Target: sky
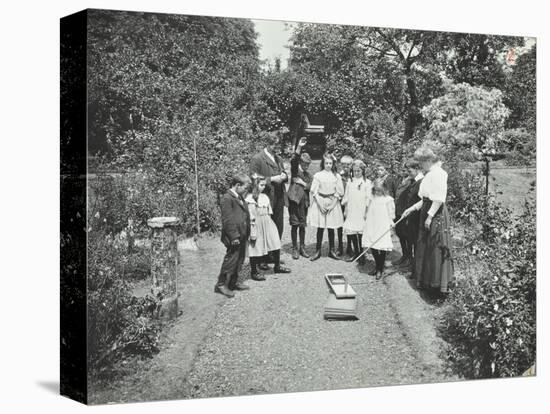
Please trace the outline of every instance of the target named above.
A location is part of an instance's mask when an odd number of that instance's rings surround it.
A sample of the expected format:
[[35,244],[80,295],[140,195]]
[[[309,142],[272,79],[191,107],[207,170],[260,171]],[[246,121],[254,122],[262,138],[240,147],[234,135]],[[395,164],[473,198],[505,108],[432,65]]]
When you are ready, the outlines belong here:
[[[287,61],[289,57],[289,50],[287,46],[289,43],[293,23],[289,22],[270,20],[253,20],[256,30],[259,34],[257,40],[260,46],[260,59],[273,63],[276,57],[281,57],[281,68],[284,69],[287,67]],[[526,38],[526,42],[525,47],[518,51],[520,54],[530,48],[535,42],[536,38]]]
[[276,57],[280,57],[282,70],[287,67],[287,61],[289,57],[289,50],[286,46],[288,45],[291,34],[291,27],[285,27],[293,24],[282,21],[264,20],[253,20],[256,30],[259,34],[257,41],[260,46],[260,59],[273,62]]

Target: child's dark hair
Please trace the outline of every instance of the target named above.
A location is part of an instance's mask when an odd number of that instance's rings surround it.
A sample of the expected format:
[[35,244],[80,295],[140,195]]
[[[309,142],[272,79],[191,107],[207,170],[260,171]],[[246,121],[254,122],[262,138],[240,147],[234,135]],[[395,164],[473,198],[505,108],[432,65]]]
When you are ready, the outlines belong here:
[[405,168],[411,168],[419,170],[421,169],[421,165],[420,164],[417,160],[413,159],[409,159],[404,163]]
[[388,195],[386,188],[380,185],[376,185],[372,187],[372,195],[375,196],[377,192],[382,193],[380,194],[384,196]]
[[331,153],[327,152],[325,153],[324,153],[322,158],[321,160],[320,167],[321,171],[325,169],[325,159],[331,159],[333,162],[331,170],[333,174],[336,174],[337,172],[337,162],[336,157]]
[[233,187],[237,185],[243,185],[249,182],[250,180],[250,178],[245,174],[241,173],[237,173],[232,176],[231,183],[231,187]]
[[255,201],[257,202],[259,197],[260,192],[259,187],[259,183],[266,180],[266,177],[258,174],[254,174],[251,176],[252,182],[252,195]]

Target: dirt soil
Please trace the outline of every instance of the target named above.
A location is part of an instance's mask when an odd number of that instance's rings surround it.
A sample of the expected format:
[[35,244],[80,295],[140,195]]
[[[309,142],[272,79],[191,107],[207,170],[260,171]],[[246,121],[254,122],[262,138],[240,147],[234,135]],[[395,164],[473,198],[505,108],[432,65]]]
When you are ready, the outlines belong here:
[[[315,263],[305,259],[294,260],[290,257],[289,230],[288,226],[283,237],[286,266],[292,269],[292,274],[274,275],[272,271],[266,272],[267,282],[247,281],[251,289],[228,299],[212,291],[224,252],[221,242],[215,237],[201,238],[199,251],[182,250],[178,287],[182,294],[180,301],[181,316],[164,328],[160,352],[151,359],[143,361],[128,361],[120,364],[125,373],[119,380],[90,384],[90,402],[97,404],[121,402],[305,391],[447,381],[456,379],[446,372],[439,355],[443,345],[435,330],[439,305],[422,297],[408,281],[406,274],[390,267],[384,280],[377,281],[367,273],[373,267],[372,257],[365,267],[326,258],[326,243],[323,257]],[[357,292],[359,320],[354,321],[327,321],[323,319],[323,307],[330,292],[323,276],[329,272],[342,272]],[[314,250],[313,229],[308,229],[308,251]],[[146,286],[136,286],[136,294],[144,293]],[[400,252],[391,254],[391,259],[399,258]]]

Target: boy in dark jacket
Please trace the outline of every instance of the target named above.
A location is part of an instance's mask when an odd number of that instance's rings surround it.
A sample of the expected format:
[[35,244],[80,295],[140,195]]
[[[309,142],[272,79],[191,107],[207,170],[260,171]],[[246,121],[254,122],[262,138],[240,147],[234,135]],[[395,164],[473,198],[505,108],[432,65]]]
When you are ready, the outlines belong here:
[[233,290],[245,290],[250,288],[248,286],[238,281],[238,273],[244,261],[246,253],[246,244],[250,234],[250,217],[248,209],[243,197],[247,190],[250,184],[250,179],[247,175],[241,174],[237,174],[232,178],[231,187],[222,197],[221,202],[222,228],[221,241],[225,245],[227,250],[225,255],[214,291],[229,297],[234,297]]
[[[308,153],[302,152],[303,148],[307,142],[306,138],[302,136],[291,159],[291,182],[287,193],[289,204],[288,203],[289,219],[291,227],[291,236],[293,248],[292,253],[293,259],[299,259],[299,255],[309,259],[309,255],[305,250],[305,233],[307,225],[307,213],[310,199],[309,192],[313,177],[308,171],[311,162],[311,158]],[[298,248],[298,232],[300,239],[300,243]]]
[[[400,184],[396,192],[396,199],[395,203],[396,209],[396,221],[399,220],[405,210],[416,203],[419,199],[418,194],[419,185],[423,177],[419,164],[415,160],[410,160],[405,163],[407,175]],[[411,266],[414,259],[414,247],[418,231],[418,215],[410,215],[395,227],[396,234],[399,238],[402,249],[402,257],[392,264],[400,266]]]

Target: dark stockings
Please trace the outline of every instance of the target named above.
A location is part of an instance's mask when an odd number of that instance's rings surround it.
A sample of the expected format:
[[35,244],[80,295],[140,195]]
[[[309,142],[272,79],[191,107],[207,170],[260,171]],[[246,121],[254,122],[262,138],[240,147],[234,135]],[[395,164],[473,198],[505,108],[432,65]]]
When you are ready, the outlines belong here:
[[350,241],[348,241],[348,243],[352,242],[351,243],[353,246],[354,253],[357,257],[361,252],[360,235],[356,234],[353,235],[349,235],[348,237]]
[[258,272],[257,267],[260,262],[260,259],[262,258],[256,257],[250,257],[251,274],[257,274]]
[[[258,272],[258,265],[263,262],[264,262],[265,258],[265,256],[261,257],[250,257],[251,274],[257,274]],[[273,259],[274,267],[276,268],[280,267],[280,250],[270,251],[269,254]]]
[[[317,251],[321,250],[323,238],[324,229],[322,228],[318,228],[317,231],[316,249]],[[334,229],[328,229],[329,248],[331,252],[334,248]]]
[[371,251],[375,261],[377,271],[383,271],[384,269],[385,260],[386,256],[386,251],[383,250],[371,249]]
[[270,252],[272,255],[274,264],[274,268],[277,269],[280,267],[280,250],[277,250]]
[[353,239],[355,239],[357,235],[347,235],[347,244],[346,251],[350,254],[353,252],[352,247],[354,244]]
[[298,231],[299,233],[300,245],[305,247],[305,227],[296,225],[291,226],[291,234],[292,244],[294,248],[298,248]]

